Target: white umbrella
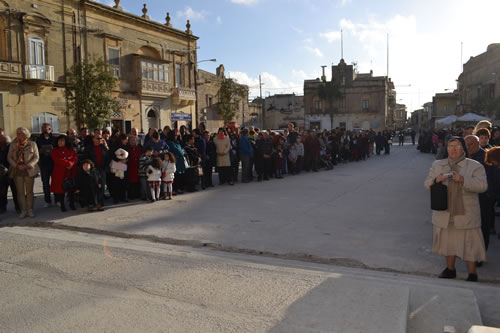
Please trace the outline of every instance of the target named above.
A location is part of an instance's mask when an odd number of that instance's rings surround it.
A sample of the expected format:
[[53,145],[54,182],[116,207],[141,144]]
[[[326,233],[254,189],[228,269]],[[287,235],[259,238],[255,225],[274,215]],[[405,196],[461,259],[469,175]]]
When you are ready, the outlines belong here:
[[471,122],[476,121],[486,120],[490,121],[491,119],[487,117],[473,113],[467,113],[457,119],[457,121]]
[[457,121],[458,117],[454,115],[451,115],[444,118],[440,119],[436,121],[437,124],[448,125],[450,125],[456,121]]

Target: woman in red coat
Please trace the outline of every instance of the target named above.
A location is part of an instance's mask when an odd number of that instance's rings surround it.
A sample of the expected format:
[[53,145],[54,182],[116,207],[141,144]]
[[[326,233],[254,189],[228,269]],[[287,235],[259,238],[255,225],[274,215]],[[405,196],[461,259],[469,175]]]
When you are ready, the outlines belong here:
[[[57,140],[57,147],[52,150],[51,155],[54,162],[54,167],[51,179],[51,192],[55,193],[56,202],[60,202],[61,211],[66,212],[65,201],[65,191],[63,188],[63,181],[66,179],[73,179],[76,177],[78,169],[77,164],[78,158],[75,150],[71,144],[67,139],[65,135],[60,135]],[[72,210],[76,209],[74,202],[74,190],[68,191],[69,205]]]
[[129,155],[128,166],[128,199],[136,199],[140,197],[139,160],[142,154],[142,148],[138,144],[138,137],[133,135],[129,135],[128,146]]

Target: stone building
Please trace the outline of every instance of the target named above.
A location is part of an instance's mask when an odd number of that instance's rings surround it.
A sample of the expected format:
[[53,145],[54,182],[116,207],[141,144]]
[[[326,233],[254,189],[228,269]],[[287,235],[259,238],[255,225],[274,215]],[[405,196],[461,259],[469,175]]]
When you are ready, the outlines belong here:
[[286,128],[291,121],[299,128],[304,128],[305,124],[304,113],[304,97],[293,94],[278,94],[276,95],[265,98],[264,107],[264,128],[275,129],[281,129]]
[[380,130],[391,129],[395,127],[393,114],[396,104],[396,94],[394,85],[390,78],[383,76],[373,76],[373,73],[358,73],[353,65],[347,65],[342,58],[338,65],[332,65],[332,79],[331,83],[339,88],[341,96],[330,99],[321,98],[320,91],[321,86],[327,84],[325,75],[320,79],[304,81],[304,94],[305,124],[306,128],[330,129],[338,127],[350,130],[358,128]]
[[429,124],[427,112],[423,109],[419,109],[414,111],[411,113],[411,126],[413,130],[418,131],[425,130],[429,129]]
[[145,131],[150,127],[190,125],[195,115],[194,65],[196,61],[197,37],[192,34],[189,20],[184,31],[172,27],[168,13],[164,24],[150,20],[145,4],[141,16],[124,12],[116,0],[113,7],[88,0],[0,0],[0,126],[11,135],[18,126],[24,126],[36,133],[43,122],[51,123],[55,131],[63,132],[69,127],[76,126],[71,118],[66,116],[67,106],[64,92],[66,71],[75,63],[93,56],[101,57],[111,65],[113,73],[118,80],[113,96],[120,100],[121,112],[112,114],[112,125],[127,131],[133,126]]
[[463,66],[463,70],[458,79],[458,87],[459,103],[457,109],[458,113],[462,115],[469,112],[480,113],[486,111],[478,108],[473,104],[479,104],[486,102],[492,101],[500,97],[500,84],[498,84],[500,73],[500,43],[488,45],[486,52],[470,58]]
[[456,91],[449,93],[436,93],[433,97],[432,108],[429,109],[432,110],[432,115],[429,122],[430,127],[434,127],[435,121],[449,116],[457,114],[457,109],[458,95]]
[[[218,128],[225,126],[223,118],[217,112],[215,106],[218,102],[218,93],[222,82],[225,78],[225,70],[222,64],[216,70],[216,74],[201,70],[197,71],[197,111],[199,122],[205,123],[207,130],[211,132],[216,132]],[[234,102],[238,104],[238,110],[233,120],[235,126],[247,127],[251,126],[258,127],[261,122],[261,106],[257,104],[248,102],[248,86],[242,84],[247,90],[247,96],[240,98],[238,97]]]
[[407,120],[407,110],[406,105],[402,104],[396,104],[396,106],[394,109],[394,119],[393,117],[394,123],[394,128],[397,129],[405,129]]

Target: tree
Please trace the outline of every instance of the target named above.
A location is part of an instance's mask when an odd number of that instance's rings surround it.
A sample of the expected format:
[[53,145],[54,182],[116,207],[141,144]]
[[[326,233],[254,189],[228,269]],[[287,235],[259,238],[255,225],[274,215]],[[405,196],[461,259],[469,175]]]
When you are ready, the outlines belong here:
[[333,101],[333,100],[342,98],[344,96],[343,95],[340,89],[339,85],[332,81],[328,82],[322,82],[318,88],[318,94],[320,99],[328,102],[330,108]]
[[248,94],[248,87],[237,83],[232,79],[224,78],[220,86],[219,90],[217,94],[218,99],[218,103],[214,106],[217,112],[222,118],[225,124],[234,119],[235,116],[239,108],[238,98],[245,98]]
[[112,111],[120,111],[120,106],[117,99],[112,97],[111,94],[117,80],[113,75],[109,65],[100,58],[93,58],[73,65],[68,72],[66,77],[67,85],[65,94],[68,101],[69,106],[67,114],[73,116],[78,127],[79,128],[86,126],[92,129],[99,128],[107,121],[109,121]]
[[476,97],[471,104],[472,111],[475,113],[490,117],[495,116],[497,119],[500,118],[500,97],[494,98]]

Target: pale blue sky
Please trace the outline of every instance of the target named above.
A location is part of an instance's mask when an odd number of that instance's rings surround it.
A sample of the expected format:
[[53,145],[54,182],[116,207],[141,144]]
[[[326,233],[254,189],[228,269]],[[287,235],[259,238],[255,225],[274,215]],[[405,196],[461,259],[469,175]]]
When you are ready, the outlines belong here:
[[[359,72],[367,72],[372,68],[375,75],[386,75],[386,37],[389,33],[390,62],[389,75],[396,84],[399,102],[407,105],[410,111],[417,109],[424,103],[431,100],[433,93],[455,88],[460,69],[461,45],[463,41],[463,61],[486,50],[487,44],[499,42],[500,20],[496,17],[500,11],[500,0],[421,0],[417,1],[319,0],[216,0],[208,1],[122,0],[120,5],[127,11],[140,15],[143,3],[147,3],[151,20],[165,22],[166,11],[171,13],[173,27],[184,30],[187,17],[191,22],[193,33],[199,37],[198,60],[217,58],[217,63],[201,63],[200,68],[214,72],[216,67],[222,63],[231,76],[241,82],[257,88],[259,73],[263,78],[263,95],[287,92],[302,94],[303,80],[321,76],[321,65],[330,65],[340,60],[340,30],[344,30],[344,58],[347,63],[357,62]],[[99,0],[106,4],[114,4],[113,0]],[[251,95],[256,96],[259,89],[252,89]]]

